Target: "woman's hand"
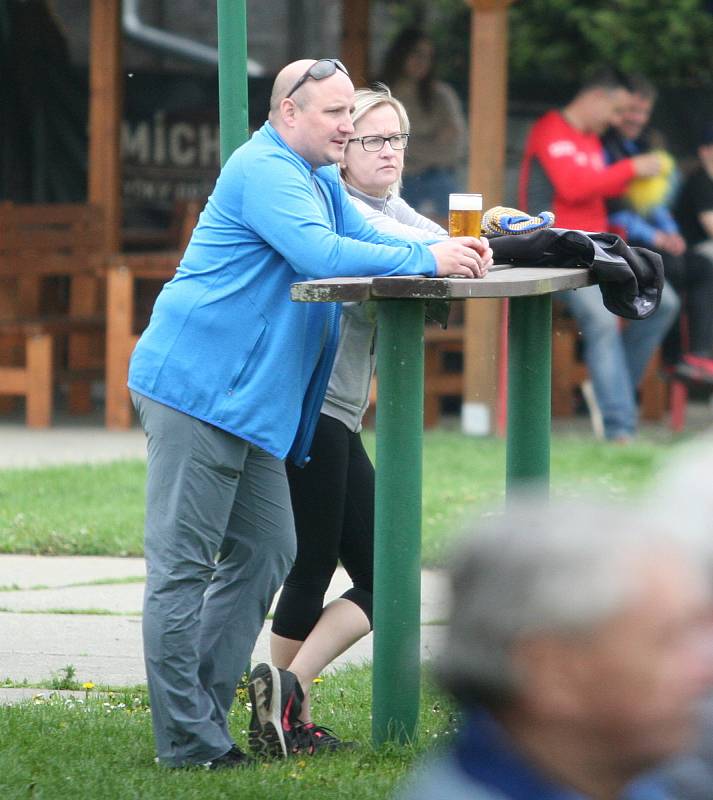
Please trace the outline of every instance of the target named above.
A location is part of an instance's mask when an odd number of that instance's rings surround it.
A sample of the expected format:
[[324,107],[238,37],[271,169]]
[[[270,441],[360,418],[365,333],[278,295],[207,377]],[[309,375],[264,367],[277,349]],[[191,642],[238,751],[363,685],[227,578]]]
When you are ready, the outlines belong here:
[[492,264],[493,258],[492,252],[486,239],[473,237],[454,237],[428,246],[437,262],[437,277],[459,276],[470,278],[483,278]]

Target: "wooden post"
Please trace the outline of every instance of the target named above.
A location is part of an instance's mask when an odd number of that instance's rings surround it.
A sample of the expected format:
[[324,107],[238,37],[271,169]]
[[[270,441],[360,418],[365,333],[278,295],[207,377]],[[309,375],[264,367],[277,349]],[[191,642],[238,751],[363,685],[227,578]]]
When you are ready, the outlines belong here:
[[[121,215],[120,182],[120,128],[122,112],[122,78],[121,59],[120,0],[92,0],[90,26],[90,68],[88,202],[102,208],[104,215],[104,238],[102,246],[105,255],[117,252],[120,247]],[[70,302],[70,312],[78,316],[96,314],[100,302],[99,279],[91,276],[79,276],[72,279]],[[70,337],[69,356],[71,365],[78,368],[90,366],[92,361],[92,336],[85,334],[76,334]],[[73,412],[87,412],[91,409],[90,383],[84,382],[70,385],[69,405]]]
[[[506,144],[507,106],[507,11],[511,0],[470,0],[472,8],[471,25],[469,112],[469,191],[483,193],[485,209],[501,203],[503,194]],[[462,426],[465,433],[484,435],[494,430],[498,377],[498,335],[501,300],[488,300],[475,304],[466,304],[464,339],[464,387]]]
[[107,297],[112,301],[107,310],[106,331],[106,427],[113,429],[125,429],[131,426],[131,410],[126,382],[130,352],[127,348],[127,343],[132,342],[133,326],[133,295],[134,283],[133,276],[128,268],[119,263],[111,266],[107,275]]
[[26,423],[29,428],[45,428],[50,425],[52,409],[53,375],[53,337],[45,333],[37,333],[28,337],[26,344],[26,376],[27,384],[25,388],[26,408]]
[[105,220],[105,236],[104,245],[106,253],[117,253],[120,248],[121,214],[120,161],[120,132],[123,94],[122,85],[121,33],[120,22],[121,0],[91,0],[90,59],[89,155],[88,176],[88,201],[103,208]]
[[342,36],[341,59],[349,71],[355,88],[365,87],[369,79],[369,22],[370,0],[343,0],[342,7]]

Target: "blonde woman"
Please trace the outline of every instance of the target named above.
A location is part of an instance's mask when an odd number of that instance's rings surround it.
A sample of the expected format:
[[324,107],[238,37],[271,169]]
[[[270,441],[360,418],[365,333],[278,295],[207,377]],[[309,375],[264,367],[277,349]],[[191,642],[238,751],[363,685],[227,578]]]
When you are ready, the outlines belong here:
[[[368,304],[344,304],[339,347],[311,451],[311,461],[303,469],[287,465],[298,543],[296,562],[284,585],[273,621],[271,644],[273,665],[296,674],[305,695],[301,710],[300,753],[339,749],[344,744],[330,730],[312,723],[308,693],[315,677],[334,659],[371,630],[372,615],[374,470],[360,439],[362,418],[368,404],[369,386],[374,369],[375,317]],[[352,118],[356,130],[346,149],[340,173],[354,204],[378,231],[401,238],[431,242],[447,237],[446,230],[414,211],[398,194],[409,135],[409,121],[403,105],[383,86],[375,90],[357,90]],[[342,596],[324,606],[324,595],[340,560],[354,584]],[[492,253],[485,238],[478,249],[483,275],[492,262]]]

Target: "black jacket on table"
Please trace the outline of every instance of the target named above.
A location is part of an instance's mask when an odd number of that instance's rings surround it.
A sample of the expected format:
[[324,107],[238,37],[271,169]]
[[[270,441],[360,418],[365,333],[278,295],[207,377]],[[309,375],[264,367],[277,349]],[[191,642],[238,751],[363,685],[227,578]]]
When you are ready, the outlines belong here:
[[605,307],[614,314],[630,319],[644,319],[654,313],[658,307],[664,282],[663,265],[660,255],[645,248],[628,246],[620,237],[610,233],[587,233],[580,231],[555,228],[548,228],[521,235],[494,235],[488,237],[494,256],[495,263],[511,262],[515,265],[535,267],[556,267],[565,268],[586,267],[591,269],[601,291]]

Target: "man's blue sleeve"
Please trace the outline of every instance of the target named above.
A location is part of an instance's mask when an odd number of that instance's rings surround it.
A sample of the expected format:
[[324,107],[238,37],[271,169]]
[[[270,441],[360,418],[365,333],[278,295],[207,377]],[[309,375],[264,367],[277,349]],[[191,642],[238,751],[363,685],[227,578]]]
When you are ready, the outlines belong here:
[[637,213],[628,209],[623,209],[609,215],[609,221],[612,225],[622,228],[626,231],[626,237],[627,242],[632,242],[639,243],[650,246],[652,245],[656,234],[656,229]]
[[679,228],[670,211],[666,206],[656,206],[650,212],[649,217],[653,225],[658,229],[669,234],[673,233],[678,234]]
[[[284,257],[297,273],[315,278],[342,276],[405,275],[434,275],[436,271],[435,259],[426,246],[420,243],[382,237],[368,225],[363,231],[364,239],[337,235],[327,223],[319,203],[310,186],[286,159],[271,158],[266,170],[259,167],[264,165],[254,164],[256,174],[245,176],[248,185],[261,178],[259,191],[244,192],[242,200],[242,219],[260,237]],[[356,226],[351,217],[347,224],[352,229]]]

